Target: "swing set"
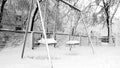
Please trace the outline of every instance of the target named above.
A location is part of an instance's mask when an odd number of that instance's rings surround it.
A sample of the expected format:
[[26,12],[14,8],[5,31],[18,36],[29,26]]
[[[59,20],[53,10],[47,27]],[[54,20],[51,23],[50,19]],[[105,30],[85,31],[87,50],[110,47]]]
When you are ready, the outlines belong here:
[[[42,43],[46,45],[47,55],[48,57],[50,68],[53,68],[53,64],[51,59],[51,56],[50,56],[49,46],[48,45],[51,43],[50,41],[52,40],[52,41],[54,41],[54,43],[57,43],[57,41],[56,40],[54,40],[54,38],[51,38],[49,39],[47,38],[46,31],[45,31],[45,26],[44,26],[45,21],[44,20],[43,16],[42,16],[41,6],[40,6],[39,0],[36,0],[37,5],[39,10],[39,15],[41,19],[41,23],[42,23],[43,35],[45,37],[38,41],[39,43]],[[32,5],[30,6],[31,8],[29,12],[29,18],[28,18],[28,22],[26,27],[27,27],[25,32],[25,35],[24,35],[24,43],[23,43],[23,49],[22,50],[21,58],[24,58],[24,50],[25,50],[26,40],[27,39],[28,29],[29,29],[29,22],[30,22],[31,12],[32,11]],[[67,45],[70,45],[70,51],[72,47],[72,45],[80,44],[80,42],[76,40],[70,40],[68,42],[66,42]],[[91,39],[88,33],[88,31],[85,22],[83,22],[85,29],[86,30],[88,37],[88,38],[91,44],[91,47],[92,47],[92,51],[94,55],[94,47],[93,47],[93,43],[92,43]],[[73,7],[71,7],[72,5],[69,4],[70,7],[73,8]],[[68,4],[67,2],[62,2]],[[32,4],[33,4],[33,0],[32,0]],[[63,0],[60,0],[60,1],[63,1]],[[74,7],[75,8],[75,7]],[[77,8],[76,8],[77,9]],[[80,10],[79,11],[80,11]],[[52,43],[53,43],[53,42]]]

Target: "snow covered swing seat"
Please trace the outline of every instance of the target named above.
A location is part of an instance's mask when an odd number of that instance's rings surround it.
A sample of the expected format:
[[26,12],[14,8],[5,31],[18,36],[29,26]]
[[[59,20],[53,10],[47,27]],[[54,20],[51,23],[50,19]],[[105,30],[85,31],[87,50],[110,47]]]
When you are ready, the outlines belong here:
[[54,48],[55,46],[57,43],[57,41],[53,38],[48,38],[47,37],[46,42],[44,38],[40,38],[42,39],[38,40],[38,43],[42,44],[46,44],[47,41],[48,45],[54,45]]
[[67,41],[66,44],[70,46],[70,49],[69,50],[71,51],[73,45],[79,45],[80,43],[80,41],[74,40],[69,40],[71,41]]

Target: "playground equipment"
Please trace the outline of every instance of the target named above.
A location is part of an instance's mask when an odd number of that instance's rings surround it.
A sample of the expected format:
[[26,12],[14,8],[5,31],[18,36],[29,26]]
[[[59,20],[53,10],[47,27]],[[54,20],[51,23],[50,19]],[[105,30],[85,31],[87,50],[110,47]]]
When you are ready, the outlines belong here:
[[70,49],[69,50],[71,51],[73,45],[79,45],[80,43],[80,41],[74,40],[69,40],[71,41],[67,41],[66,44],[70,46]]
[[[94,49],[92,41],[88,32],[87,26],[86,25],[84,21],[83,22],[87,35],[90,42],[93,54],[94,54]],[[82,17],[83,17],[83,16],[82,15]]]
[[32,2],[30,6],[30,10],[28,16],[28,21],[26,26],[26,30],[25,33],[23,46],[21,58],[25,57],[24,56],[24,52],[27,39],[27,37],[29,26],[30,19],[31,15],[32,9],[33,0],[32,1]]
[[42,15],[40,4],[38,0],[35,1],[37,1],[38,9],[39,7],[39,12],[42,24],[43,32],[44,37],[46,46],[48,57],[50,65],[50,68],[53,68],[53,66],[51,58],[49,51],[48,43],[47,40],[46,33],[45,29],[44,22]]
[[[66,44],[70,46],[69,50],[71,51],[73,45],[79,45],[80,43],[80,41],[76,40],[74,40],[74,36],[73,36],[74,34],[74,28],[72,28],[72,30],[70,31],[72,31],[70,36],[69,34],[69,41],[66,42]],[[73,39],[72,41],[71,39],[71,34],[73,37]],[[71,26],[72,27],[72,23]]]
[[[38,41],[41,43],[41,42],[43,43],[46,44],[47,55],[48,55],[49,63],[50,64],[50,68],[53,68],[52,60],[51,60],[51,57],[49,52],[49,47],[48,47],[49,42],[51,43],[50,41],[51,39],[47,39],[47,36],[46,36],[45,26],[44,27],[45,20],[42,15],[42,16],[41,7],[39,2],[39,0],[36,0],[37,1],[37,6],[38,6],[39,14],[41,19],[40,19],[42,24],[42,29],[43,29],[43,36],[45,37],[42,39]],[[30,15],[28,20],[29,20],[27,24],[27,29],[26,28],[25,37],[24,37],[24,44],[23,45],[22,55],[21,58],[23,58],[23,55],[24,55],[24,50],[25,50],[26,37],[27,38],[28,28],[29,27]],[[86,24],[83,22],[84,26],[85,26],[86,31],[88,35],[88,37],[91,43],[92,50],[94,54],[94,48],[93,48],[93,45],[90,37],[87,30]],[[68,41],[67,44],[77,44],[81,42],[75,41],[74,39],[73,41]],[[81,12],[79,9],[76,9],[76,8],[68,4],[66,2],[64,2],[61,0],[62,2],[77,10],[80,12]],[[54,43],[58,43],[54,39],[52,39],[54,41]],[[29,13],[29,15],[31,14],[31,9]],[[33,0],[32,1],[33,2]],[[49,40],[49,42],[48,41]],[[31,8],[32,9],[32,8]],[[82,18],[83,19],[83,18]],[[53,42],[52,43],[53,43]]]
[[49,46],[50,45],[54,45],[54,48],[57,43],[57,41],[53,38],[47,38],[46,41],[45,40],[43,37],[42,39],[38,40],[38,43],[43,44],[47,44],[45,42],[47,42]]
[[[36,0],[38,6],[40,18],[41,18],[42,25],[44,38],[45,40],[46,47],[49,61],[50,65],[50,68],[53,68],[53,63],[52,65],[51,57],[49,51],[48,42],[46,42],[47,36],[46,38],[46,33],[44,25],[44,21],[42,15],[40,4],[38,0]],[[32,5],[30,6],[31,8],[29,12],[29,16],[26,30],[24,40],[23,48],[21,58],[23,58],[24,54],[25,46],[27,38],[27,36],[29,25],[31,13],[32,9]],[[32,0],[32,4],[33,4],[33,0]]]
[[[92,50],[93,53],[94,55],[94,47],[93,46],[93,44],[87,29],[87,27],[84,21],[83,21],[84,18],[83,18],[83,15],[82,16],[81,19],[82,19],[87,35],[90,42]],[[74,7],[65,1],[63,0],[58,0],[61,1],[62,3],[67,4],[68,6],[78,11],[81,12],[81,14],[82,14],[81,10],[79,10],[78,8]],[[83,14],[84,14],[84,13]]]

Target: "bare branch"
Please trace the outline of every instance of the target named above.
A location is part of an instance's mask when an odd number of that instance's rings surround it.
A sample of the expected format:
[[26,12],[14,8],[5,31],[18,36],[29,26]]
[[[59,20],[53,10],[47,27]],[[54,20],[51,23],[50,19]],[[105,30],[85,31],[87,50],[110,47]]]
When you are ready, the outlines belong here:
[[66,4],[70,7],[80,12],[81,12],[81,10],[70,4],[62,0],[58,0]]
[[113,13],[111,18],[110,21],[111,23],[113,18],[114,18],[115,14],[116,13],[120,3],[120,0],[119,1],[115,9],[114,13]]
[[[61,18],[63,18],[68,15],[68,13],[73,9],[71,9]],[[75,6],[79,0],[77,0],[74,4],[73,6]]]

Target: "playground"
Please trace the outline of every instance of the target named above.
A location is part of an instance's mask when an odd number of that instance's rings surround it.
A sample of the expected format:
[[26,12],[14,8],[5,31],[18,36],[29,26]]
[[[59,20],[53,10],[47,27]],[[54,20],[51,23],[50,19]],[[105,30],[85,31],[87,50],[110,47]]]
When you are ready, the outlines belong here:
[[[84,11],[79,10],[75,5],[78,1],[72,5],[66,1],[62,0],[61,0],[54,2],[57,3],[55,7],[56,8],[55,17],[55,21],[51,21],[54,22],[51,26],[52,31],[48,31],[51,29],[49,28],[48,27],[48,23],[46,23],[47,18],[47,0],[44,1],[40,0],[36,0],[35,3],[33,1],[35,0],[31,0],[30,7],[29,11],[27,15],[28,16],[26,25],[25,22],[20,29],[17,24],[17,29],[15,24],[11,26],[15,26],[16,30],[4,29],[3,30],[1,26],[0,33],[0,67],[3,68],[120,68],[120,49],[119,42],[120,40],[117,38],[120,38],[119,35],[119,31],[118,34],[113,36],[110,31],[110,21],[109,23],[106,16],[106,19],[109,24],[107,24],[108,28],[108,36],[106,36],[94,35],[94,32],[88,28],[88,25],[85,21],[89,19],[86,19]],[[79,12],[81,16],[79,18],[78,16],[78,21],[75,21],[74,26],[71,19],[69,23],[69,28],[65,27],[65,22],[64,25],[62,21],[62,23],[64,27],[64,31],[58,32],[60,31],[60,30],[56,29],[61,27],[60,23],[58,23],[57,15],[59,11],[58,10],[58,6],[59,2],[64,4],[68,6],[70,8],[75,10],[75,12]],[[34,26],[33,27],[34,22],[35,21],[31,22],[31,18],[33,6],[38,8],[35,8],[34,12],[39,13],[36,15],[40,16],[37,18],[40,18],[38,22],[36,22],[40,24],[39,27],[40,30],[39,31],[35,31],[33,30]],[[83,29],[84,27],[83,33],[79,32],[78,34],[77,31],[77,26],[79,25],[82,24]],[[103,6],[105,10],[108,3],[103,0],[103,4],[105,4],[106,5]],[[42,8],[42,3],[44,3],[44,11]],[[64,33],[65,30],[67,32],[68,30],[68,33]],[[78,31],[83,31],[80,29],[78,29]],[[120,2],[120,0],[117,5],[118,6]],[[80,23],[79,22],[78,24],[79,20],[81,20]],[[22,30],[22,28],[24,29],[26,30]],[[22,3],[26,1],[21,2]],[[91,1],[90,5],[92,3]],[[116,10],[118,8],[117,6]],[[85,10],[88,8],[84,9]],[[70,17],[73,18],[75,17]]]
[[[83,68],[119,68],[120,66],[120,50],[120,46],[109,46],[108,43],[102,43],[101,41],[101,45],[96,45],[96,42],[93,43],[94,47],[94,54],[93,51],[90,44],[89,45],[89,41],[87,37],[82,37],[81,40],[81,44],[73,45],[72,49],[70,50],[69,51],[70,46],[65,43],[70,40],[68,35],[56,35],[56,37],[57,43],[55,48],[53,45],[49,45],[49,50],[50,60],[51,58],[53,68],[74,68],[74,67],[78,68],[82,67]],[[24,34],[17,33],[14,35],[18,38],[15,39],[20,39],[20,40],[13,44],[9,44],[13,41],[7,42],[9,43],[8,46],[3,48],[0,53],[0,67],[5,68],[40,68],[38,67],[45,68],[50,68],[48,54],[45,44],[41,44],[34,46],[34,49],[32,49],[32,44],[34,43],[31,43],[31,33],[28,34],[28,37],[26,42],[26,46],[24,51],[24,55],[22,59],[21,58],[22,51],[23,47],[22,43],[23,43]],[[80,41],[80,37],[78,36],[73,38],[76,39]],[[9,32],[9,34],[13,35],[13,32]],[[12,38],[11,40],[13,40]],[[11,46],[12,45],[14,46]]]

